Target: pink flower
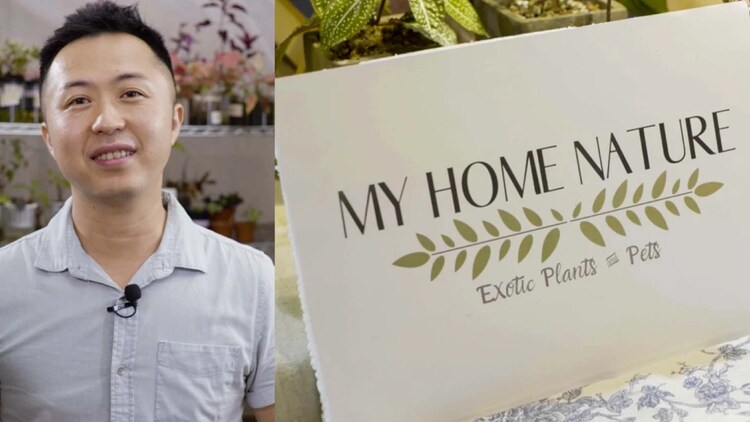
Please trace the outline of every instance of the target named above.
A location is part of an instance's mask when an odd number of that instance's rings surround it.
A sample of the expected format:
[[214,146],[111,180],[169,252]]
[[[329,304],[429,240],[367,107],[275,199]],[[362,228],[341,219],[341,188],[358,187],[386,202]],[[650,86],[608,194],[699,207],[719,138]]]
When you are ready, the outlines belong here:
[[236,51],[232,51],[228,52],[221,52],[216,54],[214,61],[217,67],[226,69],[231,70],[237,69],[240,65],[242,58],[241,54]]

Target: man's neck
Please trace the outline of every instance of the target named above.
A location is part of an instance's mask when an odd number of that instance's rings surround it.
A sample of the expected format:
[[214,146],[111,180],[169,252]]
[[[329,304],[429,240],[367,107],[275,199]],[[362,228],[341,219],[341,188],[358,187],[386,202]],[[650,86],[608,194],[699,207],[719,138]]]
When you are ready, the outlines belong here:
[[107,273],[121,288],[127,285],[132,277],[147,259],[158,249],[166,223],[166,211],[162,203],[160,190],[150,194],[126,200],[98,201],[82,195],[73,195],[72,214],[75,229],[83,248]]

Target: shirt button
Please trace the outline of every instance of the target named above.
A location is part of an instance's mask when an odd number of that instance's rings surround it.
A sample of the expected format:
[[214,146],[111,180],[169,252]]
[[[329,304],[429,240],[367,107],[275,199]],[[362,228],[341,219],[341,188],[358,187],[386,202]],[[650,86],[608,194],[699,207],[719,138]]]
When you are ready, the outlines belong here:
[[126,373],[127,369],[124,367],[122,366],[117,369],[117,375],[122,376]]

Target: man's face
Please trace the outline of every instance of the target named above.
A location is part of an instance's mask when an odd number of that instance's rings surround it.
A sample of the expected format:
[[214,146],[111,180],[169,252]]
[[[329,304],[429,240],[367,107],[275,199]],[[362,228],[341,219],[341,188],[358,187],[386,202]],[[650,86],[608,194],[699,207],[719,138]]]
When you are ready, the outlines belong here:
[[98,35],[77,40],[64,47],[56,56],[49,69],[42,94],[43,98],[45,121],[42,125],[42,135],[61,171],[70,182],[74,195],[82,194],[92,199],[126,199],[161,188],[163,170],[167,162],[172,145],[176,140],[182,120],[182,106],[174,105],[172,81],[168,69],[159,60],[146,43],[134,36],[119,33]]

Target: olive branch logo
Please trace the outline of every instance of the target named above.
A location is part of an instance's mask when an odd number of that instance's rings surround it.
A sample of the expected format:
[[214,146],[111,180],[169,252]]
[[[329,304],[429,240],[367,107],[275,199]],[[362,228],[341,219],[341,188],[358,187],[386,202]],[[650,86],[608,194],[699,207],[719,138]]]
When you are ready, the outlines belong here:
[[603,189],[595,198],[591,206],[591,214],[582,216],[583,203],[579,202],[574,208],[569,221],[556,209],[549,210],[552,219],[546,224],[540,214],[529,208],[522,207],[523,219],[528,223],[525,228],[520,219],[506,210],[497,209],[501,225],[484,220],[480,222],[486,234],[482,240],[473,226],[458,219],[453,220],[456,231],[462,240],[458,243],[447,234],[441,234],[440,238],[445,247],[439,249],[435,242],[425,234],[415,233],[422,250],[406,254],[393,262],[394,266],[406,268],[419,268],[431,262],[430,278],[433,282],[444,270],[448,257],[453,258],[453,269],[455,273],[463,268],[471,250],[473,254],[472,279],[479,277],[488,265],[493,255],[493,246],[499,245],[495,254],[497,262],[503,261],[508,256],[514,241],[519,239],[516,258],[519,264],[528,257],[534,245],[535,235],[543,234],[540,257],[542,263],[549,259],[556,250],[561,238],[560,227],[570,223],[577,223],[583,236],[595,245],[605,247],[606,243],[600,227],[602,217],[606,226],[613,232],[623,237],[627,236],[623,216],[635,226],[643,226],[639,211],[653,225],[665,231],[669,229],[665,214],[659,207],[663,206],[671,215],[678,217],[682,215],[677,204],[681,200],[687,209],[696,214],[702,214],[695,197],[707,197],[717,192],[724,184],[719,182],[708,182],[698,185],[699,169],[695,169],[688,179],[685,190],[681,192],[681,180],[677,179],[672,185],[670,195],[664,196],[667,186],[667,171],[662,172],[656,179],[651,187],[651,198],[644,201],[645,184],[641,183],[633,192],[632,199],[628,201],[628,181],[624,180],[612,195],[610,208],[606,210],[607,190]]

